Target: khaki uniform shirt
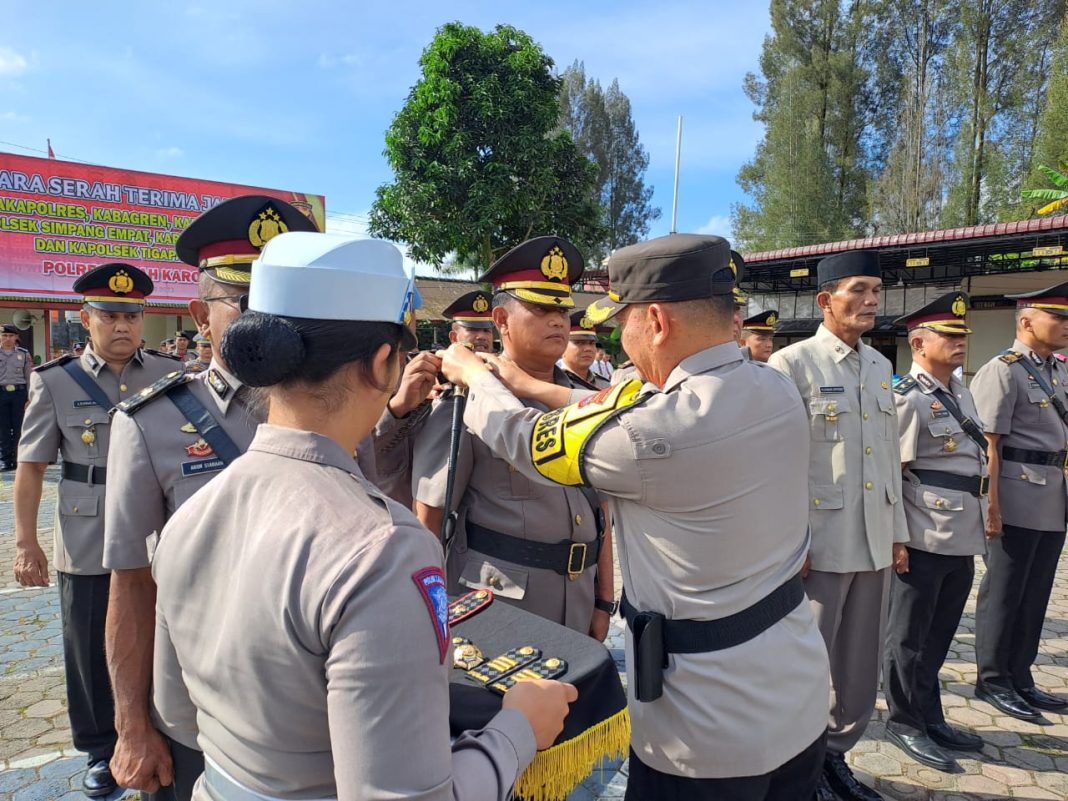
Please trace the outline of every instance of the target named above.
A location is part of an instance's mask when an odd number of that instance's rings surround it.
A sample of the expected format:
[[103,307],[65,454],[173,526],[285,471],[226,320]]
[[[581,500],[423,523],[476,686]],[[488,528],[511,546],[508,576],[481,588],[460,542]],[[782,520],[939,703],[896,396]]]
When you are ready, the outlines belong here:
[[[453,503],[459,514],[455,537],[449,550],[447,574],[452,594],[477,589],[492,589],[496,596],[537,615],[587,634],[593,613],[596,566],[587,568],[576,581],[554,571],[512,563],[468,549],[466,526],[470,522],[504,535],[546,543],[556,543],[562,540],[591,544],[597,540],[595,513],[581,490],[540,484],[528,479],[517,466],[495,456],[486,445],[465,429],[458,456]],[[412,489],[414,499],[433,507],[444,508],[454,399],[451,395],[436,402],[414,446]],[[561,370],[555,371],[557,385],[572,387]],[[593,548],[587,550],[592,561]]]
[[569,380],[578,388],[590,388],[595,390],[599,390],[611,386],[610,380],[592,371],[588,372],[585,378],[579,376],[565,366],[561,368]]
[[901,493],[901,466],[897,417],[891,389],[892,371],[888,360],[862,341],[852,349],[822,325],[813,337],[773,353],[768,364],[792,378],[808,411],[811,452],[809,467],[809,520],[812,538],[812,570],[837,573],[873,571],[891,566],[893,543],[909,541]]
[[[20,462],[55,463],[58,453],[64,461],[103,469],[108,463],[111,420],[108,411],[93,402],[61,365],[51,365],[34,371],[31,378],[29,397],[19,448]],[[54,565],[57,571],[74,574],[99,575],[109,572],[103,565],[105,484],[92,484],[65,479],[60,482],[56,509]],[[93,378],[113,404],[129,397],[182,366],[170,357],[137,351],[118,376],[88,346],[76,363]]]
[[[674,368],[661,391],[649,383],[641,390],[646,399],[606,421],[584,441],[582,466],[586,479],[608,500],[627,598],[638,610],[657,611],[672,619],[716,620],[750,607],[799,572],[808,549],[806,530],[808,442],[804,412],[796,390],[785,377],[761,364],[744,362],[736,343],[727,343],[696,353]],[[632,747],[646,765],[669,774],[703,778],[751,776],[772,771],[811,745],[826,727],[829,674],[827,653],[809,604],[802,602],[788,615],[755,638],[733,648],[704,653],[670,655],[661,699],[646,704],[631,699]],[[473,432],[531,481],[548,482],[531,463],[532,430],[541,413],[521,405],[488,371],[471,386],[465,420]],[[634,688],[632,639],[627,631],[628,687]]]
[[[441,547],[412,514],[365,481],[355,460],[331,440],[315,434],[265,424],[260,426],[248,451],[199,493],[195,502],[179,508],[164,529],[152,564],[158,590],[154,669],[155,704],[165,721],[185,714],[190,699],[195,706],[204,756],[250,790],[280,798],[401,799],[506,799],[514,779],[534,757],[535,743],[528,721],[518,711],[501,711],[484,730],[462,734],[450,750],[446,599],[422,588],[441,573]],[[209,798],[201,782],[193,798]]]
[[17,346],[10,351],[0,348],[0,388],[11,385],[29,385],[30,376],[34,368],[32,357],[27,349]]
[[964,491],[924,485],[911,470],[936,470],[962,476],[975,477],[986,475],[985,455],[933,393],[936,388],[948,392],[957,402],[964,414],[981,426],[971,393],[954,375],[948,387],[914,363],[909,374],[918,380],[908,392],[893,392],[899,420],[901,461],[904,466],[903,497],[911,548],[944,555],[973,555],[985,553],[985,513],[987,501]]
[[[1068,429],[1043,391],[1019,365],[1011,365],[996,357],[980,368],[971,383],[971,389],[986,432],[1002,435],[1000,446],[1043,451],[1060,451],[1068,447]],[[998,483],[1000,512],[1004,524],[1035,530],[1064,532],[1068,492],[1064,470],[1059,466],[1024,463],[1002,459]],[[1044,361],[1017,339],[1011,349],[1030,359],[1062,402],[1068,405],[1068,367],[1053,356]]]
[[396,418],[387,407],[372,433],[376,476],[375,484],[394,500],[409,509],[413,509],[412,484],[412,463],[415,437],[419,434],[431,409],[431,401],[427,400],[414,409],[405,418]]
[[[150,551],[165,523],[183,503],[222,471],[225,466],[212,452],[175,404],[161,393],[131,414],[116,410],[112,424],[112,449],[109,464],[103,565],[110,570],[144,568],[150,565]],[[210,371],[204,371],[185,386],[216,420],[240,451],[246,450],[261,419],[242,399],[235,399],[243,384],[214,362]]]

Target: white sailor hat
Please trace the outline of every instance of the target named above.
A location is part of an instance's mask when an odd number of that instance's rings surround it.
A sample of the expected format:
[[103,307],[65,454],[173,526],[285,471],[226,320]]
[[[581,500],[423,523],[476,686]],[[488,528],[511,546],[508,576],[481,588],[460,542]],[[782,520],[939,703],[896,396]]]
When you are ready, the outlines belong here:
[[248,304],[250,310],[273,315],[328,320],[347,320],[409,324],[421,300],[415,286],[415,276],[405,271],[401,252],[390,242],[331,234],[307,232],[291,232],[278,235],[267,242],[253,267]]

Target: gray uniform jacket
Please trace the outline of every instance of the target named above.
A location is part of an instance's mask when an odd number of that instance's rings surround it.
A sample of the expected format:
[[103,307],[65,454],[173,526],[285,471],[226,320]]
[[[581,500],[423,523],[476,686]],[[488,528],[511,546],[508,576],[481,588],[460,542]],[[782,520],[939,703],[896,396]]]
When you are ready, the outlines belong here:
[[[19,459],[24,462],[53,463],[60,454],[63,461],[98,468],[107,467],[111,426],[109,411],[96,405],[59,363],[53,362],[34,371],[31,378],[29,400],[19,447]],[[54,564],[57,571],[74,574],[99,575],[109,572],[103,565],[106,484],[91,484],[63,478],[60,483],[56,511]],[[118,377],[88,346],[76,362],[99,385],[113,405],[135,394],[164,376],[182,368],[177,361],[167,356],[137,351]]]
[[[458,457],[453,506],[459,510],[457,531],[448,556],[450,591],[456,593],[489,588],[498,596],[530,612],[584,633],[588,632],[593,612],[596,566],[588,567],[576,581],[552,570],[523,566],[468,549],[466,527],[469,522],[505,535],[551,544],[567,539],[591,545],[597,538],[595,513],[586,497],[578,489],[544,485],[530,480],[517,466],[495,456],[485,444],[465,430]],[[444,507],[453,406],[453,395],[436,402],[414,445],[412,490],[415,499],[433,507]],[[557,385],[572,387],[560,369],[555,370]]]
[[30,376],[34,368],[31,356],[27,349],[17,346],[9,352],[0,347],[0,387],[11,385],[29,385]]
[[[118,409],[113,415],[112,448],[109,466],[103,565],[110,570],[149,567],[150,547],[171,515],[198,490],[219,474],[224,466],[174,403],[161,393],[130,414]],[[248,448],[261,416],[236,396],[243,386],[237,378],[213,362],[211,370],[202,372],[185,385],[196,399],[210,412],[241,452]]]
[[431,401],[426,400],[403,418],[396,418],[387,407],[372,433],[376,476],[375,484],[394,500],[409,509],[413,509],[412,484],[412,464],[414,443],[431,409]]
[[[1043,451],[1060,451],[1068,448],[1068,430],[1043,391],[1019,365],[1009,364],[997,356],[980,368],[970,386],[986,432],[1002,435],[1000,446]],[[1003,524],[1043,531],[1064,531],[1066,520],[1066,472],[1061,466],[1032,464],[1002,459],[998,483],[1000,510]],[[1064,404],[1068,405],[1068,367],[1053,356],[1044,361],[1017,339],[1011,349],[1029,358]]]
[[[481,731],[464,733],[449,750],[448,631],[440,546],[413,515],[364,479],[355,460],[333,441],[316,434],[262,424],[247,452],[200,492],[195,502],[180,507],[165,527],[152,564],[158,590],[154,670],[154,703],[165,721],[185,714],[190,699],[195,706],[204,756],[248,789],[273,797],[361,799],[506,799],[514,780],[534,756],[535,742],[528,722],[518,711],[503,710]],[[193,798],[209,798],[201,780]]]
[[986,476],[985,455],[933,393],[936,388],[946,391],[955,399],[965,415],[981,425],[971,394],[954,375],[948,387],[913,363],[910,373],[917,383],[903,382],[895,388],[894,397],[899,419],[901,460],[904,466],[903,497],[911,548],[944,555],[973,555],[985,553],[985,513],[987,501],[968,492],[923,484],[911,470],[936,470],[968,477]]
[[853,350],[822,325],[813,337],[773,353],[768,364],[792,378],[808,411],[811,454],[808,471],[809,517],[812,539],[812,570],[840,573],[881,570],[892,563],[892,544],[909,540],[901,493],[901,466],[897,415],[891,389],[892,371],[888,360],[862,341]]
[[[674,619],[716,620],[748,608],[799,572],[809,546],[806,531],[808,441],[805,417],[798,394],[786,378],[762,364],[744,362],[736,343],[727,343],[693,354],[671,372],[661,392],[649,383],[641,390],[645,400],[612,416],[585,439],[578,470],[608,500],[627,598],[638,609],[658,612]],[[661,698],[648,704],[631,701],[632,747],[644,763],[662,772],[690,777],[713,778],[760,775],[775,769],[811,745],[826,727],[829,674],[827,653],[809,604],[804,602],[757,637],[732,648],[707,653],[670,655]],[[470,388],[465,420],[475,434],[531,481],[549,481],[532,463],[532,432],[542,413],[523,406],[488,371]],[[628,686],[634,688],[632,639],[627,631]],[[605,396],[568,408],[585,415]]]

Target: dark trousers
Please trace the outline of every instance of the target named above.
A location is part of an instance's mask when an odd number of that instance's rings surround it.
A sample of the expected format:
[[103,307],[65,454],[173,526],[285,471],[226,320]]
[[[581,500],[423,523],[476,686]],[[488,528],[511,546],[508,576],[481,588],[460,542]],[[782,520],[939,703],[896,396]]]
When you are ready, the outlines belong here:
[[892,575],[885,652],[884,689],[889,711],[887,728],[901,734],[924,734],[928,725],[944,723],[938,676],[959,623],[974,578],[974,557],[936,554],[909,548],[909,572]]
[[173,763],[174,779],[172,784],[162,788],[156,793],[141,792],[141,801],[190,801],[194,784],[203,772],[204,766],[204,757],[202,752],[187,747],[164,735],[167,742],[170,747]]
[[27,390],[25,385],[21,385],[14,392],[9,392],[0,387],[0,460],[6,466],[14,466],[16,462],[17,446],[21,433],[27,396]]
[[798,755],[772,771],[759,776],[713,779],[692,778],[666,774],[644,765],[632,749],[630,753],[628,780],[624,801],[806,801],[813,796],[823,768],[826,735],[822,735]]
[[1042,629],[1061,551],[1065,543],[1066,532],[1040,531],[1005,525],[1001,537],[988,540],[987,571],[979,588],[976,619],[976,651],[979,679],[984,684],[1002,688],[1028,689],[1034,686],[1030,668],[1038,652]]
[[105,625],[111,575],[79,575],[57,572],[61,608],[68,711],[75,748],[88,754],[90,763],[111,758],[115,746],[114,705],[105,654]]

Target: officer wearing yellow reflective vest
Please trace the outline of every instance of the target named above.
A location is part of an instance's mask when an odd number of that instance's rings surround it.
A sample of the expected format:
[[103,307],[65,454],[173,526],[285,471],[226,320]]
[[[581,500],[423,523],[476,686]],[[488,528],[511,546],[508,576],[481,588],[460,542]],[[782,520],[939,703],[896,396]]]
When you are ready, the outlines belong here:
[[[788,379],[763,365],[743,360],[732,330],[734,276],[728,243],[720,237],[676,234],[618,250],[609,260],[610,299],[587,310],[596,323],[620,311],[623,346],[649,383],[631,380],[596,393],[569,393],[555,385],[531,380],[503,360],[484,361],[464,349],[450,348],[442,359],[446,377],[469,386],[465,423],[492,451],[534,482],[593,487],[608,500],[619,545],[626,596],[628,688],[633,735],[627,798],[720,798],[795,801],[811,797],[822,767],[829,672],[826,652],[798,576],[809,545],[806,526],[808,439],[802,400]],[[516,394],[555,408],[546,414],[522,405]]]

